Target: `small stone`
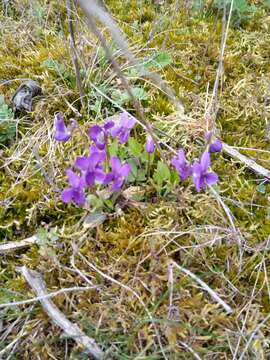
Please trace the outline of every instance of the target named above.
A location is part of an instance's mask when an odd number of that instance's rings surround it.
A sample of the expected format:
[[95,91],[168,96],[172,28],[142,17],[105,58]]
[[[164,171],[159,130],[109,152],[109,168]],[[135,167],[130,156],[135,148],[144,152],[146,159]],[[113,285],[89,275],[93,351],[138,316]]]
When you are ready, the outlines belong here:
[[26,81],[22,83],[16,91],[11,100],[13,112],[20,111],[26,111],[31,112],[32,110],[32,106],[33,98],[37,96],[42,94],[42,89],[39,84],[35,81],[29,79],[29,80]]

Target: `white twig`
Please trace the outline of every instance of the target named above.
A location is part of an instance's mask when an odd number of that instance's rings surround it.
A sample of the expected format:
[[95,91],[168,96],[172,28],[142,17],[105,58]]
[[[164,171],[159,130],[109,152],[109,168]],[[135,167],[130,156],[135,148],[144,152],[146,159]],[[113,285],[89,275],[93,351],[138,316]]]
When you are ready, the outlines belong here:
[[196,282],[200,284],[200,285],[204,290],[208,292],[208,293],[218,304],[224,308],[227,313],[232,313],[233,311],[233,309],[221,299],[217,293],[212,289],[203,281],[199,278],[193,273],[189,270],[177,264],[176,262],[172,261],[171,260],[172,265],[173,265],[178,269],[186,274],[196,281]]
[[190,351],[196,360],[202,360],[200,356],[187,344],[181,341],[179,343],[183,346],[189,351]]
[[170,319],[172,315],[173,301],[173,289],[174,285],[173,272],[173,267],[171,263],[170,263],[168,267],[168,279],[169,297],[169,305],[168,314],[167,318]]
[[103,352],[97,344],[94,339],[89,337],[80,329],[78,325],[71,322],[66,317],[56,306],[50,299],[46,298],[47,294],[46,286],[42,278],[41,274],[35,271],[31,270],[24,266],[18,269],[31,287],[37,294],[40,299],[41,304],[44,310],[54,323],[62,329],[67,336],[72,338],[79,344],[86,348],[89,353],[95,359],[103,359]]
[[85,287],[78,287],[64,288],[51,293],[33,298],[25,300],[13,302],[5,303],[0,304],[0,308],[3,308],[17,306],[22,305],[29,304],[34,302],[43,300],[48,299],[63,293],[77,291],[85,291],[87,290],[97,288],[94,286],[87,286]]
[[230,146],[225,143],[223,143],[223,151],[227,154],[235,158],[246,165],[247,167],[256,173],[270,179],[270,170],[269,170],[258,164],[256,162],[245,155],[242,154],[234,148]]
[[237,237],[237,239],[239,250],[239,271],[240,271],[242,267],[242,263],[243,253],[242,245],[244,242],[244,240],[240,231],[238,231],[234,223],[233,218],[233,214],[232,214],[230,209],[229,208],[224,202],[221,197],[215,190],[212,186],[209,186],[209,188],[212,193],[215,197],[218,202],[222,207],[228,218],[235,236]]
[[26,247],[30,246],[37,243],[38,241],[38,237],[35,235],[20,241],[14,242],[10,242],[2,244],[0,244],[0,254],[4,254],[10,251],[17,250]]

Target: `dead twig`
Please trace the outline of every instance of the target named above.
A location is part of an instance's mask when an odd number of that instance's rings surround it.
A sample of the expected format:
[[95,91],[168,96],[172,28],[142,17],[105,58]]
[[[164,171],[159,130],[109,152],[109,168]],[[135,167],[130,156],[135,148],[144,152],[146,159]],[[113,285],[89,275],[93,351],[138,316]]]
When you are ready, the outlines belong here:
[[[78,287],[64,288],[54,292],[50,293],[47,294],[43,296],[39,296],[34,298],[29,299],[20,301],[5,303],[0,304],[0,308],[12,307],[17,306],[24,305],[32,303],[46,299],[48,299],[63,293],[77,291],[85,291],[87,290],[97,288],[94,286],[89,286],[85,287]],[[19,270],[20,272],[20,267]]]
[[66,0],[66,5],[68,22],[68,26],[70,37],[70,45],[72,54],[72,58],[74,66],[76,78],[76,83],[78,91],[80,95],[80,99],[82,106],[84,106],[83,101],[83,100],[85,96],[82,85],[81,77],[80,72],[80,68],[79,64],[78,57],[75,40],[75,36],[73,24],[72,9],[72,0]]
[[0,244],[0,254],[3,254],[7,253],[11,251],[18,250],[38,243],[38,236],[36,235],[34,235],[30,237],[20,241],[10,242],[2,244]]
[[256,162],[245,155],[241,154],[239,151],[234,148],[230,146],[225,143],[223,143],[223,151],[227,154],[243,163],[250,169],[256,173],[268,179],[270,179],[270,170],[269,170],[258,164]]
[[95,359],[103,359],[103,352],[93,338],[91,338],[84,333],[79,327],[78,325],[73,323],[67,319],[65,315],[59,310],[51,300],[45,297],[48,295],[46,287],[41,275],[37,272],[29,269],[23,265],[19,270],[33,290],[34,290],[40,299],[40,302],[44,310],[54,323],[62,329],[67,336],[72,338],[80,345],[86,348],[90,355]]
[[179,270],[189,276],[199,284],[204,290],[208,292],[208,293],[212,298],[214,300],[221,306],[222,306],[227,313],[232,313],[233,311],[233,309],[221,299],[217,293],[212,289],[203,281],[199,278],[193,273],[189,270],[177,264],[176,262],[172,261],[171,260],[172,265],[176,267]]

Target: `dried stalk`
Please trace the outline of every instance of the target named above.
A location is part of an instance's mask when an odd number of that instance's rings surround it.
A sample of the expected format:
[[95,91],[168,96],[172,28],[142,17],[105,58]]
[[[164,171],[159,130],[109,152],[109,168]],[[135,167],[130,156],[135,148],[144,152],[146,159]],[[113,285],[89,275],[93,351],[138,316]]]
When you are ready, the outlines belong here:
[[266,178],[270,179],[270,170],[269,170],[258,164],[256,162],[245,155],[242,154],[238,151],[225,143],[223,143],[223,149],[225,152],[227,154],[235,158],[246,165],[247,167],[256,173],[265,177]]
[[44,310],[54,323],[62,329],[67,336],[72,338],[80,345],[86,348],[90,355],[95,359],[103,359],[103,352],[93,338],[88,337],[79,327],[78,325],[73,323],[67,319],[65,315],[59,310],[51,300],[46,297],[48,295],[45,283],[42,278],[41,274],[35,271],[31,270],[24,266],[18,269],[19,270],[33,290],[34,290],[39,297],[41,297],[40,302]]
[[[0,304],[0,308],[4,308],[18,306],[24,305],[32,303],[46,299],[48,299],[63,293],[72,292],[77,291],[75,292],[82,291],[87,291],[87,290],[97,288],[94,286],[87,286],[85,287],[77,287],[63,288],[54,292],[49,293],[45,295],[25,300],[20,301],[16,301],[5,303]],[[20,271],[20,268],[17,269]]]
[[193,273],[189,270],[177,264],[176,262],[172,261],[171,260],[172,265],[173,265],[178,269],[183,272],[197,282],[204,290],[208,292],[208,293],[212,298],[215,301],[221,306],[222,306],[227,313],[232,313],[233,311],[233,309],[221,299],[217,293],[212,289],[203,281],[199,278]]
[[70,37],[70,45],[72,54],[72,58],[74,66],[76,78],[76,83],[78,91],[80,95],[80,98],[82,106],[84,106],[83,101],[83,99],[85,95],[82,86],[82,84],[80,72],[80,68],[79,64],[78,57],[75,40],[75,36],[73,24],[72,9],[72,0],[66,0],[66,5],[68,22],[68,26]]
[[7,242],[9,243],[0,244],[0,254],[4,254],[14,250],[18,250],[38,243],[38,237],[35,235],[20,241],[14,242]]

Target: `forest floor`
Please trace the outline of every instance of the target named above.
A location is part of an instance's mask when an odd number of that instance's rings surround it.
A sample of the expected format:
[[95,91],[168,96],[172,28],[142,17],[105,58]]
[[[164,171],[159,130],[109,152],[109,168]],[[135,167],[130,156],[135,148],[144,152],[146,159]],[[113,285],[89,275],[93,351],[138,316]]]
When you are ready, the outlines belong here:
[[[110,31],[99,22],[98,27],[107,40],[113,54],[158,137],[162,153],[156,151],[146,172],[139,172],[134,181],[126,184],[123,192],[113,205],[108,202],[106,207],[79,208],[61,201],[59,193],[66,185],[65,171],[85,149],[85,133],[90,126],[118,113],[121,106],[136,117],[136,112],[98,40],[90,30],[81,9],[73,9],[75,37],[84,97],[80,99],[76,83],[65,2],[39,0],[2,2],[0,14],[0,92],[9,108],[13,93],[25,79],[36,80],[42,88],[42,95],[35,97],[33,111],[13,114],[4,104],[0,105],[0,115],[14,117],[9,128],[0,126],[0,252],[1,259],[0,298],[0,360],[87,359],[91,357],[76,335],[65,334],[55,319],[35,297],[39,294],[32,282],[37,273],[42,277],[48,293],[63,290],[49,298],[66,317],[92,339],[107,359],[240,359],[270,359],[270,264],[269,260],[270,238],[270,147],[270,7],[257,1],[244,10],[232,12],[230,25],[226,32],[218,2],[200,7],[197,2],[151,1],[106,1],[106,8],[126,36],[131,50],[142,65],[159,75],[174,91],[184,109],[176,107],[161,88],[128,63],[110,36]],[[191,180],[175,184],[167,167],[163,173],[157,169],[161,157],[170,162],[169,148],[184,148],[190,159],[200,154],[204,146],[204,134],[211,126],[216,126],[218,135],[224,144],[223,151],[212,156],[212,167],[219,177],[217,185],[197,193]],[[80,127],[67,143],[54,141],[54,114],[59,111],[63,113],[67,122],[74,118]],[[122,151],[135,158],[143,151],[145,131],[138,124],[134,131],[135,141]],[[227,34],[220,84],[214,102],[216,113],[208,112],[221,58],[221,47],[223,35]]]

